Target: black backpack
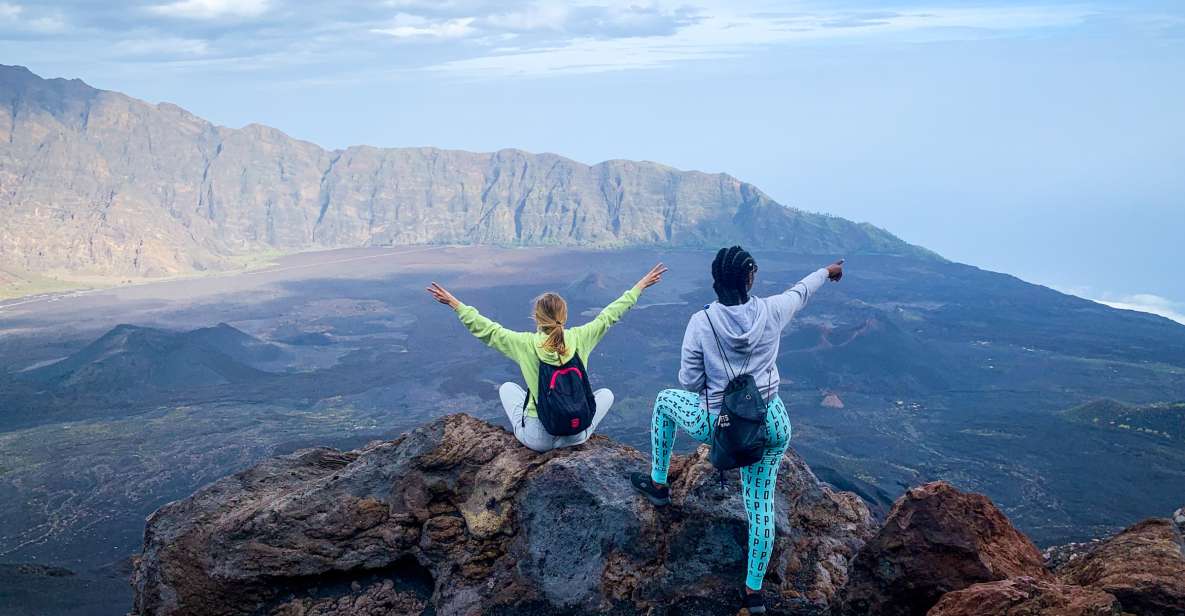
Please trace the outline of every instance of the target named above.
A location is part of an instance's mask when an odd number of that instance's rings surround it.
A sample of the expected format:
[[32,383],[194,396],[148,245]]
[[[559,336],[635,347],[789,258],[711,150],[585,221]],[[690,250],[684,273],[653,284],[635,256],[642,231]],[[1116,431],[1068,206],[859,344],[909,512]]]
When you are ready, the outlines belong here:
[[723,392],[723,401],[715,428],[711,434],[709,461],[721,471],[749,466],[761,460],[767,445],[767,432],[766,421],[767,407],[753,376],[744,372],[753,353],[747,357],[739,375],[734,373],[706,308],[705,314],[730,378]]
[[[559,366],[554,366],[541,361],[539,367],[538,396],[536,400],[536,407],[538,418],[547,432],[554,436],[568,436],[578,434],[588,428],[594,416],[596,405],[585,367],[578,354],[574,354],[570,360]],[[524,402],[524,414],[523,425],[525,425],[525,410],[530,394]]]

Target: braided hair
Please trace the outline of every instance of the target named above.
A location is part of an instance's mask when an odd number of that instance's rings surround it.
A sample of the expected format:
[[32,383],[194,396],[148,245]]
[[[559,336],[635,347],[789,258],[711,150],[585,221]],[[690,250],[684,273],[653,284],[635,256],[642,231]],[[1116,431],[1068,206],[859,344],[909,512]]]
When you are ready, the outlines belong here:
[[719,250],[712,264],[713,287],[721,304],[729,306],[742,304],[748,302],[748,292],[752,276],[757,270],[757,264],[751,255],[740,246],[727,247]]

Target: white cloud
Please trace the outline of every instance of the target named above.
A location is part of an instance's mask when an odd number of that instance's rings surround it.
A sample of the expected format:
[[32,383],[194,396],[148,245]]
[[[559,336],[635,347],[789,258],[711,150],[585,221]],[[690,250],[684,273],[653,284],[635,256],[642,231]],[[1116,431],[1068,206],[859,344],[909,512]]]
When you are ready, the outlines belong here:
[[0,2],[0,19],[9,20],[9,21],[18,19],[23,11],[23,6],[5,2]]
[[182,57],[205,56],[211,52],[207,41],[198,39],[167,37],[165,38],[139,39],[132,39],[121,41],[115,45],[114,50],[120,55],[136,57],[141,56],[151,57],[159,59],[163,57]]
[[214,19],[228,17],[238,18],[255,17],[266,13],[270,6],[270,0],[179,0],[175,2],[147,7],[151,12],[165,16],[192,19]]
[[[500,48],[482,56],[440,63],[426,68],[492,77],[541,75],[568,72],[604,71],[655,67],[676,62],[743,55],[760,46],[799,43],[848,42],[879,39],[927,41],[960,39],[1075,25],[1091,15],[1089,10],[1073,7],[1031,7],[931,8],[922,11],[878,12],[873,20],[860,12],[838,11],[788,13],[743,11],[720,5],[670,32],[644,36],[599,38],[595,36],[575,36],[563,41],[537,47]],[[562,9],[547,11],[539,10],[489,17],[484,22],[511,27],[554,27],[565,18]],[[636,16],[627,9],[623,17],[631,20]]]
[[426,18],[407,14],[399,14],[388,27],[371,29],[372,32],[382,34],[401,39],[413,38],[444,39],[455,39],[464,38],[476,32],[473,26],[474,18],[470,17],[440,20],[430,20]]
[[0,2],[0,23],[10,24],[21,31],[44,34],[52,34],[64,31],[67,25],[59,15],[44,15],[31,17],[25,7],[21,5],[7,2]]
[[518,31],[541,30],[561,30],[569,18],[570,9],[565,6],[553,4],[549,5],[534,5],[519,11],[490,15],[484,21],[491,27]]
[[1138,311],[1153,314],[1167,318],[1185,325],[1185,304],[1152,294],[1136,294],[1110,299],[1092,300],[1114,308]]

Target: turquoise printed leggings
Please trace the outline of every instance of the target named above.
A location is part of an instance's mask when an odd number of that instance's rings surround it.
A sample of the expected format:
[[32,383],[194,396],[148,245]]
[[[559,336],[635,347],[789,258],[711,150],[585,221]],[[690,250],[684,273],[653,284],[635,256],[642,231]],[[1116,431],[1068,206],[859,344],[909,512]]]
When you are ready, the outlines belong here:
[[[749,523],[749,547],[746,585],[753,590],[760,590],[770,557],[775,537],[774,520],[774,494],[778,469],[791,437],[791,427],[786,409],[779,397],[775,396],[768,404],[767,425],[768,446],[760,462],[741,469],[745,506]],[[661,392],[655,402],[652,427],[652,481],[665,485],[676,432],[676,425],[701,444],[709,441],[713,423],[708,411],[701,406],[699,394],[684,390],[669,389]]]

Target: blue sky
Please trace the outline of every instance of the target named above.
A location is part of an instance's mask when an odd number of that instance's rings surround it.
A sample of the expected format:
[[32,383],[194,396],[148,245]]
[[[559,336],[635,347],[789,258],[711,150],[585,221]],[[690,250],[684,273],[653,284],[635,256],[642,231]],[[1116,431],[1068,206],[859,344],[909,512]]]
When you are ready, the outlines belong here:
[[607,0],[567,3],[532,0],[391,0],[383,2],[296,3],[283,0],[154,0],[120,4],[72,0],[45,3],[0,0],[0,62],[25,65],[43,76],[67,76],[152,101],[172,101],[222,125],[264,123],[328,147],[431,145],[482,151],[508,147],[555,152],[589,163],[612,158],[650,159],[682,168],[727,172],[754,183],[782,203],[872,222],[951,258],[1089,297],[1185,317],[1185,94],[1185,2],[759,2]]

